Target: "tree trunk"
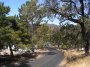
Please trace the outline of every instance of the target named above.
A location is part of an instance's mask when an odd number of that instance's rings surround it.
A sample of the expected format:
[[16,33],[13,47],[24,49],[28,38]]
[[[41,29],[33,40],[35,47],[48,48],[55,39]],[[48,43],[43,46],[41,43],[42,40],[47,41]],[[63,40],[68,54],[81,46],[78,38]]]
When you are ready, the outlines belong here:
[[87,56],[89,53],[89,32],[87,32],[86,35],[86,44],[85,48],[86,54]]
[[[32,23],[32,27],[31,30],[32,28],[31,39],[32,40],[34,39],[32,38],[34,34],[34,25],[32,20],[31,25]],[[31,42],[32,46],[32,49],[31,49],[34,54],[35,51],[34,44],[33,40],[32,43]]]
[[59,44],[60,44],[58,39],[58,43],[57,45],[59,50],[60,45]]
[[89,53],[89,41],[87,41],[85,47],[85,55],[88,55]]
[[59,45],[58,43],[58,50],[60,46]]
[[31,50],[33,54],[34,52],[34,45],[32,41],[32,37],[34,33],[34,25],[32,21],[30,25],[30,22],[27,18],[27,26],[29,37],[30,42],[31,40]]
[[10,44],[9,43],[10,54],[12,58],[14,56],[12,48]]
[[81,28],[81,32],[83,40],[84,46],[85,50],[84,48],[85,51],[85,55],[88,55],[89,53],[89,40],[87,36],[85,27],[84,23],[80,23]]

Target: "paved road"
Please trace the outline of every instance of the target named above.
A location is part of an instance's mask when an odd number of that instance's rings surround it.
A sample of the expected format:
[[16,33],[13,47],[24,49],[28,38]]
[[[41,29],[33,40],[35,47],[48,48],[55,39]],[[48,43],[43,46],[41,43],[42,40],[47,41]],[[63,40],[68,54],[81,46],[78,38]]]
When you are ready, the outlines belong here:
[[31,60],[29,65],[31,65],[31,67],[57,67],[60,62],[62,61],[63,57],[63,53],[60,52],[52,48],[46,48],[50,51],[49,52],[45,54],[45,56],[39,59],[32,61]]
[[44,56],[45,57],[43,57],[39,59],[35,59],[31,61],[32,60],[25,61],[22,63],[18,65],[18,63],[16,66],[14,65],[9,66],[9,67],[58,67],[58,64],[62,61],[63,57],[63,53],[52,48],[46,48],[50,51],[48,52],[46,52]]

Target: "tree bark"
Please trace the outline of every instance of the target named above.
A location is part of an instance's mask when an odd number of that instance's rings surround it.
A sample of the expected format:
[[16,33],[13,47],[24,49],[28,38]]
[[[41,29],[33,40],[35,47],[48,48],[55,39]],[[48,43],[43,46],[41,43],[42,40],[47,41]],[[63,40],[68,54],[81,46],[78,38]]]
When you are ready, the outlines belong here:
[[81,28],[81,32],[83,40],[84,45],[85,55],[88,55],[89,53],[89,41],[88,37],[86,33],[86,29],[84,23],[80,23]]
[[89,32],[87,32],[86,35],[86,41],[85,52],[87,56],[89,53]]
[[10,54],[12,58],[14,56],[12,48],[13,47],[9,44]]
[[87,40],[85,47],[85,55],[88,55],[89,53],[89,41]]
[[58,45],[58,50],[60,47],[58,43]]

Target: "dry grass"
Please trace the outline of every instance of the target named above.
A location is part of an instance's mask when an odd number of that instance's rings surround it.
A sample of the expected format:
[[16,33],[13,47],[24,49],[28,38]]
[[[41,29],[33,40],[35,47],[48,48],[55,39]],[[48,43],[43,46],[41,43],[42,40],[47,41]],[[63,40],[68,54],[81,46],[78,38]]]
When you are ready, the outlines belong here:
[[69,50],[65,51],[64,49],[64,53],[65,57],[63,61],[62,62],[59,67],[90,67],[90,56],[85,57],[87,56],[85,56],[83,51],[79,51],[79,52],[75,50]]
[[77,60],[66,64],[65,67],[90,67],[90,57],[89,56],[81,59],[79,59]]

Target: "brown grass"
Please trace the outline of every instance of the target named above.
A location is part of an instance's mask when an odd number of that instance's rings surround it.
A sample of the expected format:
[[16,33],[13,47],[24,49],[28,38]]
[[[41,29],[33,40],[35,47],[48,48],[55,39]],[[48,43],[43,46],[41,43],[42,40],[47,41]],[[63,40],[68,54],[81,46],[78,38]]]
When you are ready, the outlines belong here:
[[90,56],[85,56],[83,51],[69,50],[65,51],[67,50],[63,50],[65,57],[61,64],[60,63],[59,67],[90,67]]

